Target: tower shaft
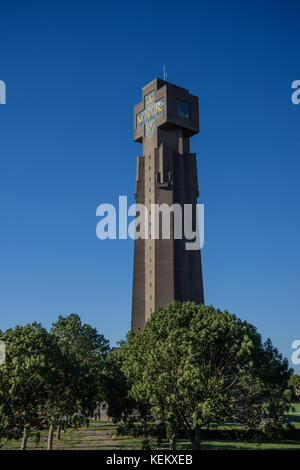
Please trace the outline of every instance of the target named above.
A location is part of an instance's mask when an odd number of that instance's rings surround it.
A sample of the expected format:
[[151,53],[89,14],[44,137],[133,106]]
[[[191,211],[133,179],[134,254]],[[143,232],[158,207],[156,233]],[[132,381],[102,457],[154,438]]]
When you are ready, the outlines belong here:
[[[157,79],[143,88],[143,102],[135,107],[135,140],[143,143],[143,154],[137,160],[136,195],[136,204],[142,204],[146,207],[149,217],[144,219],[149,237],[135,239],[134,253],[133,295],[132,306],[132,330],[137,331],[144,328],[145,323],[153,312],[175,300],[185,301],[192,300],[198,303],[204,303],[201,261],[200,250],[186,250],[183,217],[181,222],[182,238],[176,236],[178,225],[174,210],[176,206],[183,216],[185,205],[189,204],[193,213],[193,231],[197,229],[196,209],[198,193],[198,187],[196,155],[190,153],[190,136],[198,132],[198,100],[183,89]],[[153,204],[170,208],[169,228],[170,234],[169,238],[163,238],[162,231],[164,227],[163,217],[160,213],[157,220],[159,223],[159,233],[157,239],[151,233],[154,217]]]

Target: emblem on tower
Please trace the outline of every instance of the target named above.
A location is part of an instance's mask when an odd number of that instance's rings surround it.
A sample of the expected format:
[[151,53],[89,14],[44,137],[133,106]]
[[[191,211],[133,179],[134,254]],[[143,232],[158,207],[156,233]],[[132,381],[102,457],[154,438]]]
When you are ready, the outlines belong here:
[[159,116],[164,112],[164,98],[162,98],[155,103],[155,91],[153,91],[146,95],[144,99],[144,110],[137,114],[137,121],[136,125],[137,129],[145,125],[145,137],[153,133],[155,129],[155,119]]

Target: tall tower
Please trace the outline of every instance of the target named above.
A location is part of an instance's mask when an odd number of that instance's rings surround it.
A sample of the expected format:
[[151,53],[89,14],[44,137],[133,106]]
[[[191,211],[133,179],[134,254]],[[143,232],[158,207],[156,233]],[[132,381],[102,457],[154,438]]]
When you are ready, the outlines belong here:
[[[170,238],[163,238],[160,230],[158,238],[151,236],[151,210],[154,204],[172,206],[178,203],[183,210],[185,204],[190,204],[193,210],[193,225],[196,230],[196,209],[198,190],[196,155],[190,153],[190,137],[199,132],[198,97],[189,94],[187,90],[157,78],[142,88],[142,101],[134,107],[134,141],[142,143],[142,155],[137,158],[136,192],[135,194],[136,204],[144,204],[150,217],[144,219],[149,232],[149,237],[135,239],[132,312],[132,331],[142,330],[151,313],[175,300],[184,301],[190,300],[200,303],[204,303],[201,259],[200,250],[186,250],[186,239],[174,237],[174,214],[170,218]],[[136,230],[140,229],[137,222]]]

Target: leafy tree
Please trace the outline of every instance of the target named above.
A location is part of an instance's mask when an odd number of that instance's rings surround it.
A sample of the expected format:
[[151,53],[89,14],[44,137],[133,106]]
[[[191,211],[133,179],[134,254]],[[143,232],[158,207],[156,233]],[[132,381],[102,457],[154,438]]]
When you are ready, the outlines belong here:
[[73,369],[76,369],[76,373],[70,373],[77,378],[70,388],[70,400],[74,402],[74,395],[77,401],[77,411],[80,411],[82,415],[90,416],[97,404],[103,400],[103,380],[104,372],[107,356],[109,349],[109,342],[105,339],[103,335],[99,334],[96,329],[87,324],[82,324],[80,317],[76,314],[72,314],[66,317],[60,316],[51,330],[51,334],[56,338],[63,354],[73,366]]
[[36,323],[22,327],[18,326],[13,330],[9,330],[4,333],[0,332],[0,339],[6,343],[6,364],[0,366],[0,439],[6,441],[15,436],[22,430],[23,435],[21,449],[26,449],[27,440],[30,432],[43,422],[49,424],[48,449],[52,449],[54,431],[57,426],[57,436],[59,440],[61,427],[78,426],[87,423],[87,418],[96,401],[103,397],[103,390],[101,379],[109,346],[105,338],[89,325],[82,325],[79,316],[73,314],[66,318],[60,317],[53,327],[50,335],[41,325]]
[[0,414],[2,414],[2,423],[6,418],[5,430],[9,432],[13,428],[15,433],[22,428],[23,434],[21,449],[25,451],[29,432],[36,427],[38,421],[41,417],[41,410],[45,408],[51,395],[55,395],[61,375],[58,364],[62,363],[61,351],[57,343],[40,324],[34,323],[32,325],[18,326],[5,332],[1,338],[6,343],[6,364],[0,367]]
[[291,391],[291,394],[292,400],[297,401],[299,401],[300,399],[300,375],[293,374],[290,378],[289,383],[289,387]]
[[[11,431],[13,424],[13,413],[12,413],[9,401],[7,400],[9,387],[6,374],[4,373],[5,365],[0,362],[0,448],[6,445],[9,439],[13,437]],[[2,341],[3,334],[0,329],[0,341]]]
[[56,358],[56,363],[55,376],[52,377],[52,386],[49,385],[47,397],[41,410],[46,421],[49,426],[48,440],[47,445],[48,450],[52,450],[53,444],[53,440],[55,428],[57,428],[57,439],[60,439],[61,426],[65,428],[77,424],[79,419],[82,425],[86,423],[84,416],[78,414],[82,404],[82,396],[85,396],[83,380],[83,369],[79,361],[75,358],[70,356],[61,350],[59,346],[57,336],[51,335],[52,340],[58,345],[59,353]]
[[4,365],[0,365],[0,448],[5,446],[10,439],[15,438],[18,430],[14,431],[15,421],[13,411],[11,407],[11,404],[8,398],[9,387],[8,378],[4,371]]
[[263,344],[260,336],[254,326],[228,313],[210,307],[189,302],[182,303],[176,302],[163,309],[159,310],[150,317],[143,332],[139,333],[130,332],[120,350],[121,369],[131,387],[130,396],[137,401],[150,402],[152,415],[168,423],[168,428],[171,438],[171,447],[175,448],[178,431],[182,429],[191,441],[193,449],[200,449],[200,431],[203,427],[231,422],[242,424],[249,428],[271,433],[275,433],[285,425],[284,413],[289,409],[289,399],[286,390],[291,371],[288,367],[288,363],[271,344],[270,340]]
[[136,402],[130,395],[131,385],[129,381],[126,377],[121,368],[122,361],[121,350],[119,349],[113,349],[108,355],[104,371],[103,382],[104,398],[107,408],[107,413],[115,423],[122,421],[127,422],[136,407]]
[[[105,405],[107,406],[107,414],[112,418],[113,422],[118,423],[117,435],[126,435],[130,434],[136,437],[141,436],[146,437],[153,432],[153,424],[154,419],[150,411],[150,406],[147,401],[134,399],[130,392],[132,385],[121,369],[123,348],[119,348],[115,348],[109,353],[106,364],[103,384]],[[124,343],[120,342],[121,346]]]

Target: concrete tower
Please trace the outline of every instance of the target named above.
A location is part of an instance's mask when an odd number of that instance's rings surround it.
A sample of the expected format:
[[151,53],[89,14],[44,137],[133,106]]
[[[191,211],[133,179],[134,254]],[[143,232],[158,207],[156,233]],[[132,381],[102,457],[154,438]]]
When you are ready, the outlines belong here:
[[[153,214],[153,204],[172,206],[178,203],[183,210],[185,204],[190,204],[193,210],[193,226],[196,231],[196,209],[198,190],[196,155],[190,153],[190,137],[199,132],[198,98],[182,88],[157,78],[142,89],[142,101],[134,107],[134,141],[142,143],[142,156],[137,158],[136,191],[135,195],[136,203],[146,205],[149,217],[144,217],[145,226],[149,229],[149,237],[135,239],[134,258],[132,315],[132,327],[134,331],[142,330],[151,313],[159,308],[164,307],[175,300],[183,301],[190,300],[204,304],[202,273],[200,250],[186,250],[186,239],[174,237],[174,214],[172,213],[169,221],[170,235],[168,239],[162,237],[162,219],[160,218],[159,238],[151,236],[151,208]],[[139,231],[141,227],[138,222],[135,230]]]

